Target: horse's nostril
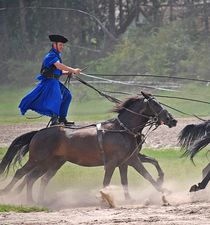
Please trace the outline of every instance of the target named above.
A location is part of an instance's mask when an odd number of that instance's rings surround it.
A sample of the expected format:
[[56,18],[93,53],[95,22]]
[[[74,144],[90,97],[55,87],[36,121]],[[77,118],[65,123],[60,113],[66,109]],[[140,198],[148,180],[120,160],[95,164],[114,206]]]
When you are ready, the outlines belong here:
[[173,119],[172,121],[172,125],[176,126],[177,122],[177,120]]

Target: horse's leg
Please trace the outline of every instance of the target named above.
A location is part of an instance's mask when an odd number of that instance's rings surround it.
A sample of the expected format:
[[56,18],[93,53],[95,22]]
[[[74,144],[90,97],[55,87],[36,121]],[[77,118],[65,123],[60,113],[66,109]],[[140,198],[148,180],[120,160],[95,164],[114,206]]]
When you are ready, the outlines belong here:
[[120,175],[121,179],[121,183],[123,187],[125,199],[128,200],[132,199],[131,198],[131,197],[128,190],[128,180],[127,175],[128,165],[124,164],[120,166],[119,167]]
[[0,190],[0,194],[5,194],[10,191],[17,182],[25,175],[33,169],[35,165],[30,161],[28,161],[23,167],[17,170],[14,176],[11,181],[4,189]]
[[164,190],[158,182],[156,182],[150,174],[145,168],[140,160],[138,156],[136,156],[129,160],[129,165],[131,166],[140,174],[154,186],[156,190],[160,192],[164,192]]
[[111,178],[116,167],[116,162],[114,161],[110,161],[106,163],[105,168],[105,173],[103,183],[103,187],[106,187],[110,184]]
[[157,183],[158,181],[159,185],[162,185],[163,183],[164,178],[164,174],[158,162],[158,161],[153,158],[147,156],[139,153],[139,155],[138,155],[141,161],[141,162],[146,163],[150,163],[154,165],[156,167],[158,174],[159,178],[158,176]]
[[44,201],[44,195],[46,188],[46,187],[50,180],[56,173],[65,162],[65,160],[57,160],[52,163],[52,167],[48,169],[48,170],[41,179],[39,194],[38,201],[40,203]]
[[208,173],[200,183],[197,184],[199,185],[194,185],[190,188],[190,192],[194,192],[204,189],[207,185],[210,180],[210,169]]
[[22,182],[21,182],[15,190],[15,193],[18,194],[22,191],[25,185],[26,185],[27,179],[25,176]]
[[210,163],[203,169],[202,174],[204,179],[210,170]]
[[34,202],[33,199],[32,190],[34,182],[46,172],[47,168],[43,166],[40,165],[38,166],[32,170],[29,174],[28,173],[26,177],[27,191],[27,201],[28,203],[32,203]]

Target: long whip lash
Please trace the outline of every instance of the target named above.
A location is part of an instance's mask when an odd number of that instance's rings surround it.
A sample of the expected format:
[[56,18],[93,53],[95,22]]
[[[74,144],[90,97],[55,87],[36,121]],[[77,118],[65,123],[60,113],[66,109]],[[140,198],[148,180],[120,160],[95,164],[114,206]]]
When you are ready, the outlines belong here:
[[145,77],[162,78],[174,79],[179,80],[185,80],[199,82],[210,83],[210,80],[201,79],[193,78],[178,77],[176,76],[161,75],[149,74],[138,74],[140,73],[134,74],[102,74],[94,73],[90,73],[90,75],[107,76],[107,77],[112,76],[130,76]]
[[120,84],[132,86],[135,86],[143,88],[147,88],[159,90],[166,91],[170,91],[177,92],[176,90],[168,89],[167,88],[155,87],[146,85],[142,85],[138,84],[135,82],[134,81],[130,82],[116,81],[117,80],[108,79],[104,78],[91,75],[83,73],[80,73],[81,75],[92,78],[105,81],[112,84],[114,83],[116,84]]

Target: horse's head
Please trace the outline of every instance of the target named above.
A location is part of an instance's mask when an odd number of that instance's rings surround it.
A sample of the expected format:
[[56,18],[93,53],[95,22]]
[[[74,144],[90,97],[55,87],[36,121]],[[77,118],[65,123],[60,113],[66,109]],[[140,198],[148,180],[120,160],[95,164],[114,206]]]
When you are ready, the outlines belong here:
[[146,109],[144,113],[152,118],[157,125],[161,125],[162,124],[166,125],[170,128],[176,126],[177,122],[169,112],[164,108],[163,107],[154,97],[149,94],[144,93],[146,92],[141,92],[142,96],[143,94],[145,105],[146,103]]

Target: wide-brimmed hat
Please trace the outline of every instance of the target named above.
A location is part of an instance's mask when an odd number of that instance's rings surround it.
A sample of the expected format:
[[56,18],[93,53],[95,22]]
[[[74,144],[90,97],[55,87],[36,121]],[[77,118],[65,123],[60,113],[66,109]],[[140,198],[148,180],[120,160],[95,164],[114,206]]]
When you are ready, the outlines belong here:
[[53,34],[48,36],[50,37],[49,38],[51,42],[59,42],[64,43],[68,42],[68,39],[61,35],[57,35]]

